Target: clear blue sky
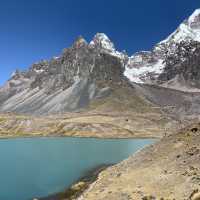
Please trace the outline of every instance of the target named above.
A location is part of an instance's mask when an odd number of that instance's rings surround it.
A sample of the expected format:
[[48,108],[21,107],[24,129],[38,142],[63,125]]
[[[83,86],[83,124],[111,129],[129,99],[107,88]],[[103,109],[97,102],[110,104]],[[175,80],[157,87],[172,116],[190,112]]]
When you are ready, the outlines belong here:
[[15,69],[26,69],[33,63],[42,59],[48,59],[53,56],[59,55],[62,49],[71,45],[74,39],[80,35],[84,36],[88,41],[92,39],[93,35],[97,32],[104,32],[111,38],[117,48],[120,50],[126,49],[130,55],[139,50],[150,50],[154,44],[163,39],[176,29],[177,26],[197,8],[200,8],[200,1],[196,0],[0,0],[0,86],[4,83]]

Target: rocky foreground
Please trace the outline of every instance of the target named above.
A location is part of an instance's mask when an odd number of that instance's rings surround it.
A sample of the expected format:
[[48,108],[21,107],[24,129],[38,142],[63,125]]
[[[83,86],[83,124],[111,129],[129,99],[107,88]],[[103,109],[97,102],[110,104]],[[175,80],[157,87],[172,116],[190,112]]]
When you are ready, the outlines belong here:
[[182,130],[177,134],[168,136],[162,139],[154,145],[152,145],[137,153],[128,159],[117,165],[111,167],[100,173],[97,181],[93,183],[90,187],[81,197],[76,199],[80,200],[147,200],[151,199],[162,200],[200,200],[200,149],[199,145],[200,141],[200,124],[196,124]]

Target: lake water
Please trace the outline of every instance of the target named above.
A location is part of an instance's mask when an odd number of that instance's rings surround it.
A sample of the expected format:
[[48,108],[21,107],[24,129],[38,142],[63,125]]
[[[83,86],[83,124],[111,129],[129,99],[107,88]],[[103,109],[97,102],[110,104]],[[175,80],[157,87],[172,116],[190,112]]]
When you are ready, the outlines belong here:
[[104,139],[80,138],[25,138],[23,139],[12,139],[0,140],[0,156],[1,160],[0,165],[0,200],[29,200],[35,197],[43,197],[63,190],[75,181],[84,175],[87,171],[96,167],[102,164],[110,164],[117,163],[125,159],[136,151],[154,142],[154,140],[140,139],[110,139],[102,140]]

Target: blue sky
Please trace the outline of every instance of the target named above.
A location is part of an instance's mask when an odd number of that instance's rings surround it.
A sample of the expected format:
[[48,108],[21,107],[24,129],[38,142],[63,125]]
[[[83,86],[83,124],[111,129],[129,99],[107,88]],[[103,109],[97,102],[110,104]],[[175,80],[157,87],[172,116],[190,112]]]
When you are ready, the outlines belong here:
[[200,1],[196,0],[140,0],[87,0],[0,0],[0,86],[4,83],[15,69],[27,69],[33,63],[42,59],[48,59],[54,56],[59,55],[63,48],[70,46],[76,37],[80,35],[84,36],[86,40],[90,41],[96,32],[103,32],[107,34],[115,44],[116,48],[120,50],[126,49],[130,55],[137,51],[151,49],[153,45],[166,37],[186,18],[197,8],[200,8]]

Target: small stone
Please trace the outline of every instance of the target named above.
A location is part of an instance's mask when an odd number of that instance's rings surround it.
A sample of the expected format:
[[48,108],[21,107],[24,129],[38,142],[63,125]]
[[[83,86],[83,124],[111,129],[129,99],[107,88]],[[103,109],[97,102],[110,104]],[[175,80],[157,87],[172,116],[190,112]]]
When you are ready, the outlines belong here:
[[151,196],[146,196],[141,199],[143,200],[156,200],[156,198],[155,197],[150,195]]
[[200,192],[196,193],[192,196],[191,200],[200,200]]
[[181,156],[182,155],[177,155],[176,158],[180,158]]

